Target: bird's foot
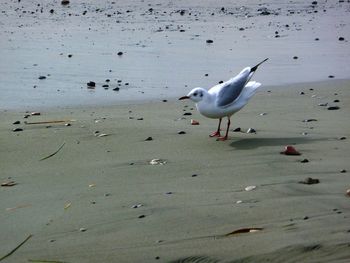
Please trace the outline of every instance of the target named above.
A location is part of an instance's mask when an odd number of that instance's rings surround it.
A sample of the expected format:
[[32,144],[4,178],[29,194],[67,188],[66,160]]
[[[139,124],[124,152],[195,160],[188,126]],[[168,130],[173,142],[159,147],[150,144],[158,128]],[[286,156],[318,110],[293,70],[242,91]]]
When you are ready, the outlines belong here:
[[226,136],[221,136],[217,138],[217,141],[226,141],[228,138],[227,134]]
[[221,137],[220,131],[216,131],[212,133],[208,136],[213,137]]

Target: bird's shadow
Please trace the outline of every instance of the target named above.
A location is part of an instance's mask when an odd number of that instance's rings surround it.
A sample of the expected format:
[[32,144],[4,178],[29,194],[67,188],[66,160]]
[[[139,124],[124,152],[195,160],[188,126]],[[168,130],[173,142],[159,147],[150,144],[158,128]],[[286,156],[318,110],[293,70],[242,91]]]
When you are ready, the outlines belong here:
[[246,138],[233,141],[230,145],[232,147],[239,150],[247,150],[256,149],[262,147],[277,146],[292,145],[303,144],[312,143],[320,141],[325,141],[330,139],[328,138],[319,138],[297,137],[288,137],[284,138],[278,137],[280,138]]

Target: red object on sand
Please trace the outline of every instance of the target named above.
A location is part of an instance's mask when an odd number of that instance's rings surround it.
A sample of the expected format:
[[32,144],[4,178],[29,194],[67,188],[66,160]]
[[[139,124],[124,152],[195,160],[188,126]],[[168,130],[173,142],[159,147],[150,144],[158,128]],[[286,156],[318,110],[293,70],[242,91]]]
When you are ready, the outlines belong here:
[[191,119],[191,125],[199,125],[199,122],[195,120]]
[[281,154],[290,155],[301,155],[301,153],[296,150],[293,146],[288,146],[290,145],[286,146],[285,147],[284,151],[281,152]]

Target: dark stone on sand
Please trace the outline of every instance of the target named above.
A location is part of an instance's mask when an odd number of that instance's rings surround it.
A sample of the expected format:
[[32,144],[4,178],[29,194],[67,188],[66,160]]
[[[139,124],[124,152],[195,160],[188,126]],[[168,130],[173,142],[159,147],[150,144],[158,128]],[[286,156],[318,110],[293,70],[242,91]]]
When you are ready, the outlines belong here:
[[206,77],[210,75],[207,73],[203,76],[207,76]]
[[123,51],[122,53],[121,51],[117,53],[118,56],[122,56],[123,55]]
[[308,220],[309,218],[310,217],[306,216],[302,219],[304,220]]
[[346,39],[343,37],[339,37],[338,40],[340,41],[344,41]]
[[304,181],[299,181],[300,184],[306,184],[310,185],[313,184],[317,184],[321,181],[318,180],[320,179],[314,178],[309,177],[303,180]]
[[339,103],[341,101],[337,99],[332,102],[336,103]]
[[313,1],[312,4],[313,5],[317,5],[317,1]]
[[61,3],[63,5],[67,5],[71,2],[68,0],[62,0]]
[[137,217],[139,218],[139,219],[147,217],[145,215],[141,215]]
[[38,79],[43,80],[41,79],[46,79],[46,76],[39,76]]
[[192,174],[191,177],[197,177],[197,174]]
[[305,93],[303,92],[298,93],[301,95],[305,95]]
[[223,82],[222,80],[217,83],[221,84],[223,83]]
[[108,87],[110,86],[108,84],[105,84],[101,86],[105,88]]
[[304,159],[299,162],[303,163],[308,163],[310,161],[308,159]]
[[13,122],[13,125],[17,125],[20,124],[20,121],[16,120],[18,121]]
[[338,106],[330,106],[326,109],[329,110],[338,110],[341,108]]
[[210,39],[206,40],[206,43],[213,43],[214,41]]
[[186,112],[182,115],[187,116],[189,116],[193,114],[190,112]]
[[87,83],[87,86],[90,87],[95,87],[96,85],[96,83],[92,81],[91,81]]
[[49,11],[52,15],[54,13],[54,9],[52,9]]
[[346,140],[348,138],[344,136],[342,137],[340,137],[339,140]]
[[110,79],[106,79],[105,82],[110,82]]
[[294,60],[298,59],[298,56],[294,56],[293,59],[296,59]]
[[328,78],[334,78],[334,75],[329,75]]
[[341,172],[339,173],[346,173],[348,171],[344,169],[343,169],[339,171]]
[[181,134],[186,134],[186,132],[184,131],[178,131],[178,134],[183,135]]
[[154,139],[152,137],[148,137],[144,140],[147,141],[152,141]]
[[319,103],[318,106],[320,106],[324,107],[328,106],[328,103]]
[[303,122],[313,122],[317,121],[317,119],[304,119]]
[[68,58],[71,58],[73,55],[72,54],[68,54]]
[[28,114],[27,114],[22,117],[26,119],[31,116]]
[[241,132],[241,128],[239,127],[238,127],[234,129],[233,132]]
[[24,130],[21,128],[15,128],[11,131],[15,132],[19,132]]
[[240,29],[239,27],[239,31],[244,31],[245,30],[242,26]]
[[144,120],[142,117],[141,118],[137,118],[137,120]]
[[167,100],[165,99],[163,99],[162,102],[167,102]]
[[118,87],[114,88],[113,87],[113,91],[119,91],[121,89]]
[[315,41],[319,41],[319,38],[315,38]]

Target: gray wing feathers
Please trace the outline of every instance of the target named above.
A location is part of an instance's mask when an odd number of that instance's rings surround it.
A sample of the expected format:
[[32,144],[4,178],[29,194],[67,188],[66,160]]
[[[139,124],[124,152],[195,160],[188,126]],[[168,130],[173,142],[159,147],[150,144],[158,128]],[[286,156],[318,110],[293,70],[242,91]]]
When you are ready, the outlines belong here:
[[243,69],[237,76],[231,79],[224,83],[221,90],[219,91],[217,99],[217,105],[220,107],[224,107],[230,104],[236,100],[239,96],[247,83],[252,76],[250,67],[246,67],[248,68]]

